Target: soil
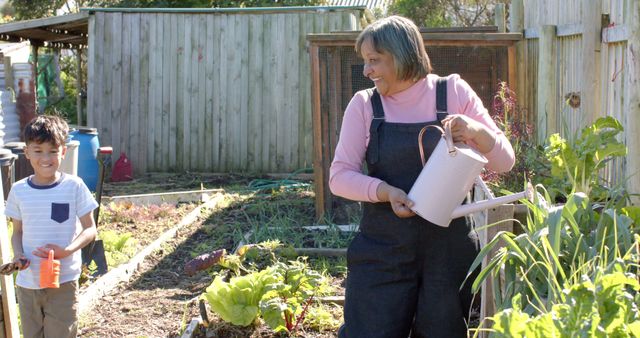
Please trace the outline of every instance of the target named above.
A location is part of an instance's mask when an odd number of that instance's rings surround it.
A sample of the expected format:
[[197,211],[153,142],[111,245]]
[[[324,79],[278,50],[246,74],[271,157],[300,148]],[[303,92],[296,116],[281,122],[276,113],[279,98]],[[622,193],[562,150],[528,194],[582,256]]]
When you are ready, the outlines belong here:
[[[212,271],[202,271],[190,277],[183,272],[184,264],[196,255],[222,248],[231,252],[242,235],[239,230],[245,231],[251,228],[247,221],[256,200],[267,201],[277,209],[280,202],[277,197],[267,192],[236,202],[230,202],[222,208],[203,212],[199,220],[180,229],[174,238],[166,242],[161,249],[148,256],[128,283],[122,283],[108,295],[99,300],[91,310],[80,318],[79,337],[179,337],[192,318],[200,317],[198,300],[201,294],[212,281]],[[142,193],[235,187],[245,187],[256,178],[242,176],[185,174],[179,175],[148,175],[129,183],[105,184],[103,196],[111,196]],[[135,221],[127,222],[122,218],[103,221],[103,215],[109,215],[108,208],[127,208],[127,206],[103,206],[99,229],[112,229],[118,231],[130,231],[141,244],[148,244],[157,238],[161,233],[175,225],[195,205],[185,205],[155,209],[151,211],[128,205],[130,213]],[[210,310],[207,315],[214,320],[205,332],[204,328],[195,336],[240,337],[275,337],[271,331],[260,326],[247,329],[242,329],[218,322]],[[302,216],[296,217],[302,225],[311,225],[313,221],[313,192],[296,192]],[[309,333],[302,331],[300,337],[335,337],[336,333]],[[164,217],[153,217],[154,213],[161,213]],[[332,281],[340,287],[341,280]]]

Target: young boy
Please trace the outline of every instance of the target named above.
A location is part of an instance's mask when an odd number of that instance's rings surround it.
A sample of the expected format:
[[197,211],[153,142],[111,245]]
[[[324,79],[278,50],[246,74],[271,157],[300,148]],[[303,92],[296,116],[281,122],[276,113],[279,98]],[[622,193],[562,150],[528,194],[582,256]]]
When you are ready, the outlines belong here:
[[[16,280],[18,301],[23,334],[25,338],[38,337],[77,337],[77,281],[81,272],[81,249],[95,238],[97,230],[91,213],[98,205],[83,181],[78,177],[61,173],[58,169],[66,150],[65,144],[68,128],[67,123],[59,117],[39,115],[25,125],[24,134],[26,145],[25,154],[34,170],[34,174],[13,184],[7,201],[6,215],[12,219],[13,225],[12,243],[14,255],[14,261],[20,269]],[[47,258],[50,250],[54,250],[54,258],[60,260],[59,288],[40,288],[40,263]]]

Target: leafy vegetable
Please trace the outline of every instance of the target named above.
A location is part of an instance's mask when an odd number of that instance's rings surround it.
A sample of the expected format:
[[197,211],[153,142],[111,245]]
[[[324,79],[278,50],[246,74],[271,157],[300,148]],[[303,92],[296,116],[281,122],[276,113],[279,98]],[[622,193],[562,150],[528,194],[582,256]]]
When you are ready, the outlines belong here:
[[235,277],[228,282],[224,282],[220,276],[216,277],[212,283],[206,290],[204,296],[207,300],[213,309],[222,319],[235,325],[243,326],[247,326],[253,323],[259,315],[259,303],[264,294],[269,286],[277,281],[277,276],[273,275],[271,269],[260,271],[245,276]]

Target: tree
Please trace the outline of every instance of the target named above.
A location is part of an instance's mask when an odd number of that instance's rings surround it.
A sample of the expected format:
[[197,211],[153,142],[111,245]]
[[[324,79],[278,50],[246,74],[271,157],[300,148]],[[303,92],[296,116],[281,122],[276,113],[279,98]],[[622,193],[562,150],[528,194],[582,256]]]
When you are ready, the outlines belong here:
[[418,26],[427,27],[443,27],[460,26],[465,27],[487,25],[493,25],[493,8],[497,2],[509,3],[509,0],[504,1],[492,0],[396,0],[389,8],[389,13],[405,16],[413,20]]

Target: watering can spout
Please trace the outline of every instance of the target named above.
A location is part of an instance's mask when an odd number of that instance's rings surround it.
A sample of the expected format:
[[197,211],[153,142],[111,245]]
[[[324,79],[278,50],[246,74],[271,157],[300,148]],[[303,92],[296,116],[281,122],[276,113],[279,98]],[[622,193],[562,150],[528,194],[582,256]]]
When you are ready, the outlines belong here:
[[532,185],[528,182],[526,190],[521,192],[486,200],[463,205],[455,208],[452,213],[451,218],[453,219],[488,209],[499,206],[505,204],[511,203],[521,199],[526,199],[533,201],[534,194],[534,190]]

